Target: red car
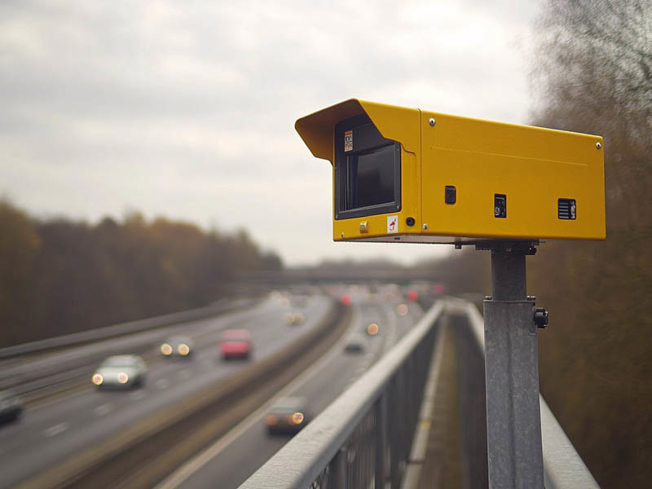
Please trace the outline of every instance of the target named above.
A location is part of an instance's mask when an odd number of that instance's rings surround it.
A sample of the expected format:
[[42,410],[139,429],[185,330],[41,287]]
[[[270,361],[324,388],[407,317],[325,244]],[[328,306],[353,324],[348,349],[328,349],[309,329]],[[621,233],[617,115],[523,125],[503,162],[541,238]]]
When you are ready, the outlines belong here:
[[221,335],[220,342],[220,352],[223,359],[227,360],[233,358],[243,358],[245,359],[249,357],[252,349],[252,342],[250,333],[246,330],[238,329],[234,329],[230,330],[224,330]]

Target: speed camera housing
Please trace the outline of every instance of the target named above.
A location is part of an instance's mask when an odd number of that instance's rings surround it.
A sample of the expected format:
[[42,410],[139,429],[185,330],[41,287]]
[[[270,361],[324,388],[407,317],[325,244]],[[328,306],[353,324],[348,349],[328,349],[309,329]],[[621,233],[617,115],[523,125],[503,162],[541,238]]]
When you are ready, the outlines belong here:
[[354,99],[350,99],[299,119],[294,126],[314,156],[331,161],[333,168],[333,236],[335,240],[359,240],[392,242],[475,243],[487,240],[605,239],[604,163],[602,138],[597,136],[466,118]]

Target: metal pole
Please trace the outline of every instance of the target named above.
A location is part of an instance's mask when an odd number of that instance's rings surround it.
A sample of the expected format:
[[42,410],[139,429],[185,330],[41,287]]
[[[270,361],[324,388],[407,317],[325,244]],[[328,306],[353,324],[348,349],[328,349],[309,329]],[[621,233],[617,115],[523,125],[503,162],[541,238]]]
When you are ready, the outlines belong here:
[[492,278],[493,296],[484,301],[486,394],[487,400],[487,432],[489,483],[490,489],[543,489],[543,464],[541,438],[537,343],[537,329],[533,317],[534,304],[526,295],[526,272],[525,257],[534,249],[527,244],[510,245],[503,242],[492,249]]

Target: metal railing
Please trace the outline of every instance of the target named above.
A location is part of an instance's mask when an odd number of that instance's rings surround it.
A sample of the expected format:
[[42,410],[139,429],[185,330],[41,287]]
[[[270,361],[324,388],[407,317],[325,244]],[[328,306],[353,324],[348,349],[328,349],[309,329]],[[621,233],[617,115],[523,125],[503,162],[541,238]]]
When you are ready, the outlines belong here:
[[424,317],[395,347],[318,416],[243,484],[239,489],[258,489],[273,488],[296,489],[316,488],[323,489],[368,488],[370,487],[398,489],[408,460],[423,394],[423,387],[428,373],[437,331],[435,325],[443,310],[443,304],[439,302]]
[[[416,425],[419,421],[419,411],[437,333],[436,323],[444,311],[465,316],[472,343],[476,343],[476,357],[484,354],[484,321],[476,307],[469,302],[455,299],[437,302],[403,340],[297,435],[238,489],[295,489],[400,488],[409,457]],[[540,397],[544,470],[545,489],[599,489],[598,485],[568,439],[544,400]],[[474,458],[486,457],[486,437],[483,442],[483,456],[477,448],[466,451]],[[482,481],[470,481],[470,487],[485,487],[487,474],[483,474]]]
[[146,318],[88,330],[7,347],[0,349],[0,360],[27,354],[40,353],[49,350],[67,347],[73,347],[81,344],[105,340],[114,337],[137,333],[148,330],[178,323],[191,321],[229,312],[242,307],[251,305],[254,301],[246,299],[238,299],[233,301],[221,300],[205,307],[166,314],[150,318]]

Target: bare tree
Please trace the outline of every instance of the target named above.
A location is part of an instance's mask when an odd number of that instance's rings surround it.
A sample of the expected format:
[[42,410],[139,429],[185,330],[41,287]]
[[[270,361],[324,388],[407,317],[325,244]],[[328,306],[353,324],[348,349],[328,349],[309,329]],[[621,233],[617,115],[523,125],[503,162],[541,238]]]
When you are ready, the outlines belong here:
[[649,219],[652,160],[649,156],[652,152],[652,0],[546,0],[538,26],[539,41],[533,75],[538,97],[538,103],[533,115],[536,124],[563,129],[600,134],[605,137],[609,212],[614,218],[611,223],[626,226]]
[[538,45],[533,72],[538,103],[533,115],[534,123],[549,127],[599,134],[605,137],[605,160],[608,239],[604,242],[565,243],[547,243],[530,265],[531,290],[551,309],[552,327],[541,338],[541,390],[602,487],[643,487],[648,485],[649,458],[652,448],[652,387],[649,382],[652,320],[652,307],[649,298],[652,287],[652,133],[652,0],[542,0],[544,5],[537,32]]

